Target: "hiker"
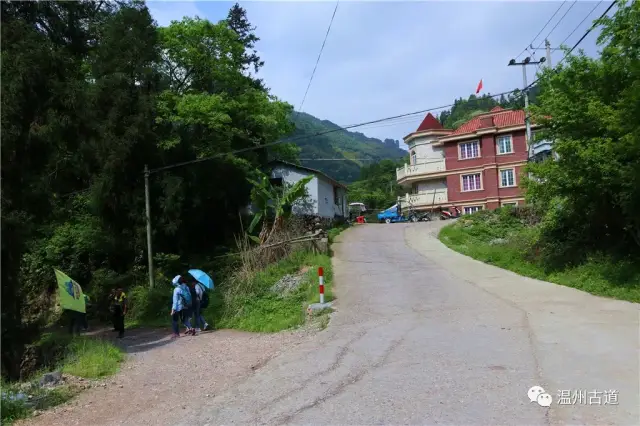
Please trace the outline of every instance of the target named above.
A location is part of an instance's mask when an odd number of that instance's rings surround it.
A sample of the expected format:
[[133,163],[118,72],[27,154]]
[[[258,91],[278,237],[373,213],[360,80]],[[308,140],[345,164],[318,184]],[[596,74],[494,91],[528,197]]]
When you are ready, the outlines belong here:
[[91,305],[89,296],[84,293],[83,292],[83,296],[85,301],[85,313],[82,313],[82,323],[83,329],[84,331],[88,331],[88,327],[87,312],[90,305]]
[[69,334],[74,335],[79,335],[82,322],[83,322],[82,316],[83,314],[74,310],[66,309],[64,310],[69,318]]
[[202,310],[208,306],[209,299],[208,294],[201,283],[196,281],[192,283],[196,293],[196,297],[194,303],[194,312],[196,332],[200,332],[208,328],[208,323],[206,322],[201,314]]
[[118,331],[118,338],[123,338],[125,329],[124,322],[124,318],[126,314],[127,310],[127,301],[126,294],[122,288],[118,288],[111,294],[111,302],[112,320],[114,328],[113,331]]
[[195,330],[192,329],[190,321],[192,300],[190,290],[182,276],[178,275],[171,280],[174,286],[171,312],[173,333],[172,338],[176,338],[180,336],[179,329],[179,321],[182,321],[186,328],[185,335],[195,334]]

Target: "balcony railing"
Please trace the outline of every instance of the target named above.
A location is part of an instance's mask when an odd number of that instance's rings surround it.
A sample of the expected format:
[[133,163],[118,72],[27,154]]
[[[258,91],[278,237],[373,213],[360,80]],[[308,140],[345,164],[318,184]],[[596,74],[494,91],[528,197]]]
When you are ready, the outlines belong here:
[[446,170],[445,162],[444,158],[440,160],[432,160],[412,165],[405,164],[404,167],[398,168],[396,171],[398,181],[405,178],[433,173],[441,172]]
[[399,199],[402,209],[410,206],[419,207],[427,207],[433,205],[443,204],[448,202],[447,189],[443,188],[441,189],[430,190],[416,194],[407,194]]

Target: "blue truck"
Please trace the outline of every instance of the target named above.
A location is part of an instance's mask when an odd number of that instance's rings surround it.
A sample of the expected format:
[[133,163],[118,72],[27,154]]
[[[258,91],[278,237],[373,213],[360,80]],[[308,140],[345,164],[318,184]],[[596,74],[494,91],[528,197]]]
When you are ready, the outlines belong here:
[[403,216],[399,210],[398,203],[389,208],[377,214],[378,222],[383,223],[381,222],[389,223],[404,222],[408,220],[407,218]]

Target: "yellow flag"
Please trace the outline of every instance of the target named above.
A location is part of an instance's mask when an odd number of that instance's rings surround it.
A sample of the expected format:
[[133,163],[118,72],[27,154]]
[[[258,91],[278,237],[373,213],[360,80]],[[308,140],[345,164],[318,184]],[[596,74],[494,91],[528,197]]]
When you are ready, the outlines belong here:
[[84,313],[86,312],[85,301],[81,286],[61,271],[54,269],[58,285],[60,304],[62,308],[79,312]]

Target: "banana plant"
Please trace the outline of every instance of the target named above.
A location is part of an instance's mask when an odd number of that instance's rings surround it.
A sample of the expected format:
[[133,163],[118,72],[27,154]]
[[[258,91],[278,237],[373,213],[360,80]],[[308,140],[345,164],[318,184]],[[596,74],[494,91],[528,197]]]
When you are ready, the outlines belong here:
[[274,233],[281,229],[286,219],[291,215],[293,205],[307,194],[306,185],[315,177],[312,175],[308,176],[296,182],[292,185],[286,185],[282,187],[274,187],[266,175],[261,174],[258,180],[247,179],[253,186],[251,194],[251,199],[253,207],[256,211],[248,229],[249,234],[253,233],[257,226],[262,222],[262,227],[258,237],[249,235],[252,240],[261,245],[267,243]]

